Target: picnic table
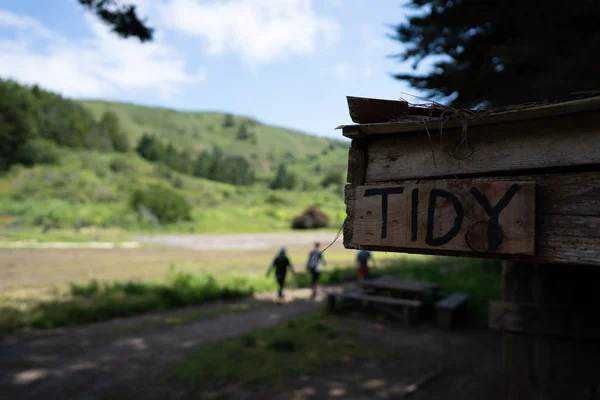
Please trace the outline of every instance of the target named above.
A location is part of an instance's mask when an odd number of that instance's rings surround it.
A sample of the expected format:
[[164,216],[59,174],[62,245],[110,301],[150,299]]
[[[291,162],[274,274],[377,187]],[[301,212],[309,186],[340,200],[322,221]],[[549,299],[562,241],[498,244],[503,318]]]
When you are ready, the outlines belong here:
[[440,286],[438,283],[412,280],[396,278],[388,276],[384,276],[375,279],[365,280],[362,287],[367,291],[382,293],[386,293],[391,296],[397,295],[395,296],[411,299],[424,301],[427,293],[432,293],[434,301],[438,299]]
[[[365,280],[361,289],[349,291],[337,296],[331,296],[328,299],[328,307],[333,311],[336,307],[337,299],[361,303],[364,305],[372,305],[388,313],[406,320],[411,324],[415,323],[423,316],[423,312],[427,312],[433,306],[433,302],[438,299],[440,285],[436,283],[403,279],[387,276]],[[433,296],[432,301],[426,301],[427,293],[432,293]]]

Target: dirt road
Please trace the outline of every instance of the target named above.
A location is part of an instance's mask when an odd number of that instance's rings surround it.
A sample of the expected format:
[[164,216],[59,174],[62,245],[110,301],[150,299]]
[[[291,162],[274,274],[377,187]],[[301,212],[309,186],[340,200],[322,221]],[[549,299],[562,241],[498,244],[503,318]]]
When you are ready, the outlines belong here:
[[[184,359],[194,348],[275,324],[280,321],[293,318],[323,305],[324,293],[315,301],[308,301],[309,289],[287,291],[291,301],[281,307],[272,303],[273,294],[264,294],[255,299],[247,299],[242,302],[265,302],[260,307],[176,326],[148,326],[137,330],[147,322],[183,313],[179,311],[105,322],[75,329],[48,332],[25,339],[0,342],[0,400],[23,399],[228,399],[245,400],[268,399],[326,400],[333,397],[349,399],[403,399],[403,390],[422,375],[441,365],[448,365],[444,373],[414,395],[415,400],[437,398],[452,400],[467,398],[493,398],[499,394],[500,336],[483,331],[452,332],[429,326],[411,328],[388,326],[362,320],[346,320],[345,324],[368,341],[377,342],[389,347],[394,356],[380,365],[357,362],[343,363],[313,376],[300,376],[290,381],[284,393],[274,391],[267,385],[245,388],[231,386],[205,391],[193,391],[179,384],[163,382],[162,377],[172,363]],[[340,287],[330,288],[326,291],[340,291]],[[212,304],[195,309],[211,309]]]
[[[324,296],[323,292],[316,301],[308,301],[310,289],[287,290],[292,301],[281,306],[272,303],[273,294],[264,294],[256,299],[247,301],[269,301],[268,305],[262,307],[173,327],[152,328],[115,336],[114,332],[157,317],[157,315],[117,320],[74,329],[50,331],[25,340],[5,340],[0,343],[0,399],[73,399],[138,398],[150,399],[161,398],[177,398],[177,391],[161,382],[159,378],[169,364],[182,359],[193,349],[202,345],[272,325],[282,320],[295,317],[321,306]],[[327,292],[339,291],[342,287],[328,287]]]
[[332,242],[336,236],[336,232],[327,232],[295,233],[280,233],[268,234],[264,233],[250,234],[217,234],[195,235],[143,235],[131,237],[134,240],[143,243],[169,246],[174,247],[200,250],[215,249],[257,249],[272,248],[280,246],[309,245],[317,241],[322,243],[325,246]]

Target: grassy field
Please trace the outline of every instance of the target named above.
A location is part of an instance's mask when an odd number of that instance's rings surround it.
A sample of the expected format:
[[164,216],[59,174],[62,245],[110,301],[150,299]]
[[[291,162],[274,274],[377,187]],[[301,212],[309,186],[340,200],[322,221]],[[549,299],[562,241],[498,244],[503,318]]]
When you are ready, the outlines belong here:
[[[0,236],[9,240],[14,237],[19,239],[51,237],[71,231],[68,237],[88,238],[90,234],[80,233],[85,229],[119,236],[118,232],[143,232],[216,233],[286,231],[290,229],[292,219],[311,205],[319,207],[329,218],[329,226],[333,229],[339,228],[344,218],[343,190],[340,184],[327,188],[297,191],[271,190],[261,184],[245,187],[235,186],[181,174],[150,163],[133,154],[129,155],[125,161],[129,167],[125,170],[112,171],[110,166],[115,155],[82,151],[65,151],[58,165],[41,165],[30,168],[15,167],[10,172],[0,176]],[[132,190],[138,188],[146,188],[152,185],[160,185],[180,194],[191,208],[191,220],[167,225],[158,223],[153,216],[131,208],[130,201]]]
[[[277,249],[205,251],[165,248],[103,250],[87,249],[65,250],[0,250],[0,308],[0,330],[5,332],[33,328],[45,328],[86,323],[153,310],[168,309],[211,301],[235,298],[276,289],[274,278],[266,278],[264,274]],[[444,290],[469,292],[472,296],[472,305],[477,319],[484,320],[487,314],[487,299],[499,297],[501,282],[496,263],[479,260],[386,253],[377,254],[375,273],[396,275],[439,282]],[[354,253],[337,243],[324,254],[328,262],[321,281],[325,284],[357,279],[353,264]],[[287,251],[299,274],[288,280],[287,287],[308,287],[310,278],[303,272],[307,254],[307,246],[290,246]]]

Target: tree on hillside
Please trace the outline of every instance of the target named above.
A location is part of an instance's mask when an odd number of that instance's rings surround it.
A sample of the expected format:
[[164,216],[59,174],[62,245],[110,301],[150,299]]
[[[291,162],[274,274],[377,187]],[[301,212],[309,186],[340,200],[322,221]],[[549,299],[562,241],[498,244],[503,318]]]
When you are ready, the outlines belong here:
[[191,154],[187,150],[183,150],[180,154],[179,163],[178,162],[179,172],[180,172],[184,174],[193,174],[194,165]]
[[113,136],[111,136],[111,138],[112,144],[115,151],[124,153],[129,151],[130,149],[130,144],[129,140],[127,136],[124,132],[120,131]]
[[123,38],[136,37],[142,42],[153,40],[153,28],[148,27],[145,20],[140,19],[136,11],[136,6],[129,4],[123,4],[114,0],[78,0],[80,4],[91,11],[101,20],[106,24],[112,27],[112,31]]
[[212,166],[212,157],[210,152],[203,150],[197,157],[194,166],[193,172],[194,176],[204,178],[208,178],[211,166]]
[[208,174],[208,178],[213,180],[222,181],[224,180],[222,165],[224,158],[224,154],[220,147],[215,147],[213,150],[211,160],[211,164],[209,168]]
[[119,152],[125,152],[129,151],[129,142],[127,137],[121,130],[118,118],[116,114],[111,111],[105,111],[99,123],[100,128],[107,134],[110,139],[113,149]]
[[144,134],[140,139],[136,148],[136,150],[140,156],[150,161],[162,161],[165,156],[165,150],[163,144],[155,136]]
[[292,190],[296,185],[296,175],[292,173],[287,171],[285,164],[280,164],[276,174],[270,185],[270,188],[275,190],[278,189],[285,189]]
[[179,160],[180,155],[179,151],[175,148],[173,144],[169,142],[165,149],[164,156],[164,160],[165,164],[171,168],[171,169],[178,170],[180,169]]
[[339,172],[335,171],[329,171],[324,177],[321,182],[321,186],[326,187],[327,187],[331,185],[342,185],[343,183],[343,174]]
[[250,131],[249,130],[246,123],[242,123],[239,127],[236,135],[236,139],[244,141],[247,141],[252,144],[256,144],[257,142],[257,138],[255,133]]
[[230,114],[226,114],[223,121],[223,127],[232,127],[235,125],[235,121],[233,116]]
[[239,156],[233,156],[226,158],[224,167],[226,174],[226,182],[236,185],[248,185],[254,182],[254,173],[249,162],[243,157]]
[[21,149],[34,134],[34,118],[35,108],[34,97],[30,91],[23,87],[12,81],[8,81],[0,80],[0,170],[5,170],[12,164],[18,161],[19,154]]
[[516,0],[489,2],[473,0],[411,0],[408,6],[418,11],[405,23],[398,25],[392,38],[406,46],[403,52],[395,56],[403,61],[413,60],[416,68],[424,59],[435,60],[434,67],[426,74],[406,73],[395,75],[396,79],[406,80],[414,87],[422,90],[435,97],[453,96],[453,105],[465,107],[482,106],[499,106],[521,102],[566,99],[575,92],[600,91],[600,76],[597,72],[596,56],[600,53],[600,2],[587,0],[559,1],[553,0],[542,3],[532,0]]

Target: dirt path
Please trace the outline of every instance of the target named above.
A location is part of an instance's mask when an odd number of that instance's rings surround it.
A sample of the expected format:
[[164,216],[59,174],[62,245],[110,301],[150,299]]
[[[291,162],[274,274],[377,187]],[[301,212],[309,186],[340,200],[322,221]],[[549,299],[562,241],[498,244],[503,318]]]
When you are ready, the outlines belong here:
[[324,245],[332,242],[336,236],[336,232],[327,232],[293,233],[282,233],[266,234],[262,233],[252,234],[217,234],[195,235],[141,235],[132,237],[133,240],[143,243],[149,244],[164,245],[172,247],[203,250],[214,249],[256,249],[273,248],[279,246],[310,245],[316,241],[322,242]]
[[[145,316],[96,324],[81,328],[50,332],[23,340],[4,341],[0,346],[0,399],[38,399],[61,398],[76,399],[133,398],[177,398],[177,393],[159,381],[159,376],[170,363],[183,359],[191,350],[199,346],[275,324],[282,320],[295,317],[321,306],[324,298],[323,292],[316,301],[308,301],[309,289],[300,289],[286,292],[294,300],[282,305],[270,304],[244,312],[233,313],[174,327],[162,328],[152,328],[134,333],[114,336],[114,331],[125,324],[135,324],[158,316]],[[254,301],[272,301],[273,295],[269,293]],[[326,291],[339,291],[341,287],[329,287]]]

